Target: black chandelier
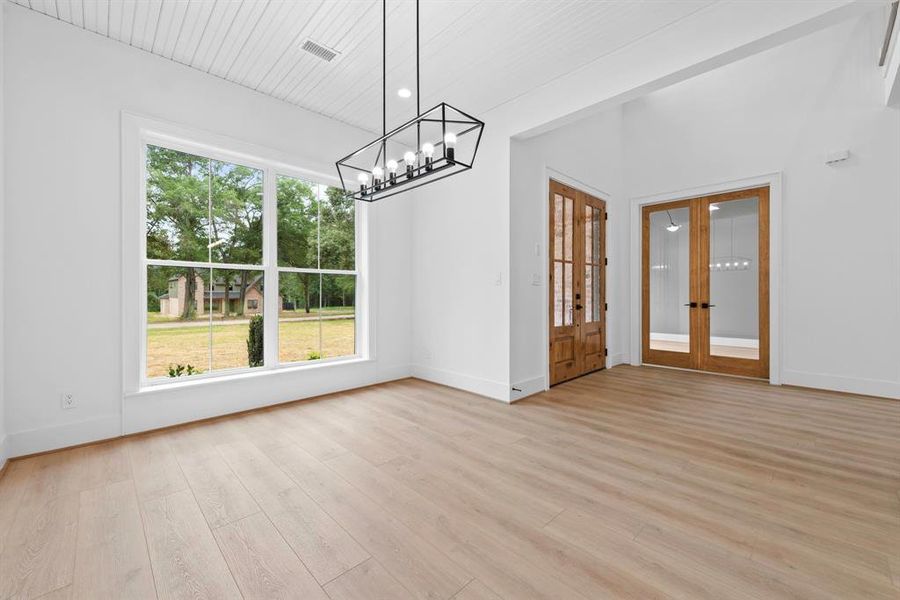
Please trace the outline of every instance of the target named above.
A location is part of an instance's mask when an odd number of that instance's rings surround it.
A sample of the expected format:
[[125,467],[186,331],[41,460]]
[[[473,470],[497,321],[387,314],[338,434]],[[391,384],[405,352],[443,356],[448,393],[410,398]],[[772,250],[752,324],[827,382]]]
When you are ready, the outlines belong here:
[[382,136],[336,162],[338,172],[344,192],[355,199],[370,202],[398,194],[470,169],[474,163],[484,126],[483,122],[443,102],[423,112],[420,105],[419,30],[419,0],[416,0],[416,102],[417,116],[392,130],[387,132],[386,41],[386,0],[382,0],[383,16],[383,125]]

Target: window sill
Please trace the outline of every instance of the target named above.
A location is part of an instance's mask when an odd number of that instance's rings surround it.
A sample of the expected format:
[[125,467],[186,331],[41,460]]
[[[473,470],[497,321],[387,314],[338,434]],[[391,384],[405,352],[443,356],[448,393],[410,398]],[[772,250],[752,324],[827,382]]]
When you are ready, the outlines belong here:
[[218,376],[201,377],[196,379],[186,379],[182,381],[167,383],[149,383],[145,382],[139,390],[125,393],[125,399],[146,397],[166,392],[194,388],[199,388],[219,384],[223,384],[293,373],[332,368],[343,366],[373,364],[375,359],[356,356],[351,357],[328,359],[308,364],[289,364],[268,368],[249,370]]

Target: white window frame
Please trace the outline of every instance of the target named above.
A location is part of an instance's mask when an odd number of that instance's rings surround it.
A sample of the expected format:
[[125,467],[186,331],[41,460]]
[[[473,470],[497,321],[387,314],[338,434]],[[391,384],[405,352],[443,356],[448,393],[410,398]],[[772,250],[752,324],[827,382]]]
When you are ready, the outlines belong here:
[[[125,394],[196,383],[219,382],[234,377],[317,368],[357,361],[373,361],[374,326],[371,319],[369,274],[371,265],[371,249],[369,230],[369,206],[357,201],[355,213],[355,270],[295,269],[277,266],[277,176],[282,175],[327,185],[340,186],[338,178],[324,172],[318,164],[309,169],[299,165],[304,162],[278,151],[238,141],[228,137],[192,129],[123,112],[122,117],[123,319],[123,385]],[[263,315],[277,315],[264,320],[264,366],[217,370],[183,378],[148,378],[146,374],[147,336],[146,302],[147,292],[146,274],[148,265],[181,266],[206,264],[201,261],[151,260],[146,257],[146,147],[154,145],[263,170],[263,259],[261,265],[214,263],[213,268],[263,271],[267,289],[278,289],[279,272],[306,272],[356,276],[355,354],[311,361],[278,363],[279,340],[278,293],[263,295]]]

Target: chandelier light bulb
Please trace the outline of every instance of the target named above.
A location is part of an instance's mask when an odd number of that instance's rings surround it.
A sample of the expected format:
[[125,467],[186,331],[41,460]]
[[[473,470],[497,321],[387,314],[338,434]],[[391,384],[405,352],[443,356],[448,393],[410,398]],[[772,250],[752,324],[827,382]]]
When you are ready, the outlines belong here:
[[434,151],[434,146],[430,143],[426,143],[422,145],[422,151],[425,157],[425,171],[432,171],[432,163]]
[[360,173],[357,175],[357,179],[360,185],[360,189],[361,193],[365,193],[366,188],[368,185],[369,177],[368,173]]
[[404,161],[406,165],[406,175],[407,179],[411,179],[413,176],[413,171],[417,158],[417,154],[411,151],[404,152]]
[[444,136],[445,155],[449,163],[453,163],[455,159],[455,148],[457,140],[456,134],[451,132],[446,132]]
[[381,183],[384,177],[384,171],[382,167],[377,166],[372,169],[373,180],[373,185],[376,190],[381,190]]
[[396,181],[396,174],[398,167],[398,162],[395,160],[389,160],[386,164],[389,174],[389,179],[390,185],[395,185]]

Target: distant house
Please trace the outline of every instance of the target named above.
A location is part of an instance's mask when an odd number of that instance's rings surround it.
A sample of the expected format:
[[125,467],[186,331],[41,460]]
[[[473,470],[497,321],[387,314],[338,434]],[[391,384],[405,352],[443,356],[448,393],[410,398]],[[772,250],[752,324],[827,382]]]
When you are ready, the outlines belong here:
[[[205,289],[205,282],[200,276],[196,276],[195,298],[197,315],[202,315],[206,313],[207,306],[213,314],[238,314],[240,304],[240,281],[234,281],[226,283],[224,279],[218,279],[212,283],[211,289]],[[162,315],[177,317],[183,315],[183,303],[186,293],[187,276],[181,275],[168,279],[168,292],[160,297],[160,311]],[[244,294],[244,301],[243,314],[249,316],[261,314],[263,309],[262,275],[258,275],[250,280]],[[203,290],[202,299],[199,290]],[[281,304],[281,296],[278,303]]]

